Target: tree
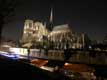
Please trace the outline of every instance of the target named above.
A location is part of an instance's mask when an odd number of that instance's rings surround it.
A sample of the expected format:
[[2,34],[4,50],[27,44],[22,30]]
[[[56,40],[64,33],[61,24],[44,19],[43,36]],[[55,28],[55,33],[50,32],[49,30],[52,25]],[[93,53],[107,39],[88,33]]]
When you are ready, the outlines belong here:
[[10,21],[11,18],[14,14],[15,7],[16,5],[16,1],[14,0],[0,0],[0,44],[1,42],[2,36],[2,32],[4,25],[5,24]]
[[87,49],[88,49],[92,42],[91,41],[88,35],[86,33],[84,36],[84,44],[85,42],[84,48]]
[[64,50],[64,56],[65,62],[67,59],[68,61],[71,56],[72,56],[71,49],[68,49],[68,48]]

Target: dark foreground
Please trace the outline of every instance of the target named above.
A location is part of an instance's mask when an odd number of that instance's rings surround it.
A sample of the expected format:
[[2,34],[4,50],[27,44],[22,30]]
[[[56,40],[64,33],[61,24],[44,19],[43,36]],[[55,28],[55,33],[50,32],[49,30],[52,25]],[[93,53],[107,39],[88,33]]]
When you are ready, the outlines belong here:
[[30,80],[71,80],[69,78],[62,75],[55,73],[57,74],[49,72],[48,71],[42,70],[36,67],[23,62],[17,60],[13,60],[6,57],[0,55],[0,80],[27,80],[25,79]]

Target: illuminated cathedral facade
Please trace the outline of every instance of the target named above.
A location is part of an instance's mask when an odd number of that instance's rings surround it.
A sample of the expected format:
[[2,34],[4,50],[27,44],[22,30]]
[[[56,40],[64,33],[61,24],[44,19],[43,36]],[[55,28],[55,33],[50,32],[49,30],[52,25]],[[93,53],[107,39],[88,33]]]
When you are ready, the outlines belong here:
[[[44,25],[42,22],[30,20],[30,19],[25,20],[23,33],[22,38],[20,41],[22,43],[23,43],[22,47],[25,46],[29,46],[29,47],[33,45],[37,45],[39,43],[40,43],[39,45],[42,44],[42,46],[47,46],[46,44],[48,44],[49,48],[57,49],[61,49],[74,48],[78,48],[80,49],[84,47],[84,34],[80,33],[82,34],[79,34],[75,32],[72,31],[70,26],[67,24],[60,25],[56,26],[52,26],[53,22],[52,23],[53,19],[52,12],[51,10],[50,21],[51,25],[49,26],[47,26],[45,22]],[[49,29],[51,26],[51,30]],[[45,42],[45,45],[44,43]]]
[[[40,22],[36,21],[35,23],[33,20],[26,19],[28,20],[25,20],[23,33],[21,41],[23,44],[24,45],[29,43],[34,44],[33,42],[39,42],[43,43],[41,42],[48,41],[46,42],[50,44],[49,45],[55,49],[59,49],[74,48],[82,48],[84,44],[84,39],[83,41],[84,37],[83,34],[77,34],[73,32],[68,24],[61,25],[55,26],[53,27],[52,31],[49,31],[47,28],[46,24],[44,24]],[[34,43],[36,44],[38,43]]]
[[33,20],[28,20],[30,19],[26,20],[25,19],[24,28],[22,40],[22,42],[26,43],[27,42],[38,41],[42,41],[43,37],[43,36],[47,36],[48,34],[48,30],[47,32],[46,25],[45,24],[41,24],[43,23],[36,21],[38,22],[33,22]]

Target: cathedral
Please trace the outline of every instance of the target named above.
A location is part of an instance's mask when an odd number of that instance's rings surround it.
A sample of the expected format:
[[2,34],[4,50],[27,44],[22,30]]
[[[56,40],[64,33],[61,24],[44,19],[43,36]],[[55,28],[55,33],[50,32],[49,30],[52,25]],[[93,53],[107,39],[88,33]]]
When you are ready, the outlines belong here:
[[46,47],[47,47],[48,44],[49,48],[54,49],[60,49],[75,48],[79,48],[79,49],[83,48],[84,44],[84,34],[82,34],[74,33],[71,29],[71,27],[67,24],[60,25],[56,26],[53,26],[53,17],[52,11],[51,9],[50,20],[50,26],[47,26],[46,23],[43,23],[38,21],[34,21],[29,19],[25,20],[23,33],[22,38],[20,41],[22,45],[23,43],[22,47],[28,47],[28,44],[30,48],[33,45],[39,45],[40,47],[41,43],[43,48],[43,46]]

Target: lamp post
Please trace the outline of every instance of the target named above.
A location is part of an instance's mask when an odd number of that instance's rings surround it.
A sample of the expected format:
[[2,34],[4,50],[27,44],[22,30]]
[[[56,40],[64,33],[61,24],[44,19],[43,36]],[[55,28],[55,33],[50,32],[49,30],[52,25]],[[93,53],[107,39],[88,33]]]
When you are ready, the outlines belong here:
[[30,61],[30,48],[28,48],[28,54],[27,57],[29,63]]

